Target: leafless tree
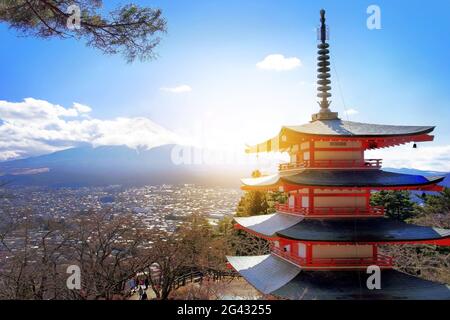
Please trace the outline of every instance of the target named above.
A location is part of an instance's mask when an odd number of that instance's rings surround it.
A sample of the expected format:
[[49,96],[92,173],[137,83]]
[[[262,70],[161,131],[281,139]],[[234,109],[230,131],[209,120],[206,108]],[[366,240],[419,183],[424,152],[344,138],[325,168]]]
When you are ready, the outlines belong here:
[[3,257],[0,267],[0,297],[6,299],[32,299],[37,300],[57,298],[63,286],[59,285],[61,278],[61,271],[59,267],[63,260],[64,247],[67,243],[63,232],[64,228],[62,224],[51,220],[36,222],[33,218],[31,209],[26,209],[20,213],[2,220],[0,235],[0,253]]
[[108,211],[96,212],[92,211],[87,214],[79,215],[74,219],[73,226],[69,232],[70,247],[68,260],[80,267],[82,278],[82,291],[72,290],[71,293],[82,299],[111,299],[116,295],[122,295],[126,282],[149,264],[151,258],[147,252],[150,245],[148,237],[148,231],[143,227],[131,215],[113,215]]
[[[450,284],[450,250],[447,246],[424,245],[399,245],[397,246],[386,246],[382,248],[385,253],[394,257],[396,268],[407,273],[421,277],[430,280]],[[426,207],[420,211],[418,216],[411,221],[413,223],[426,226],[450,229],[450,212],[446,210],[442,205],[439,211],[434,207]],[[435,196],[442,202],[446,203],[446,198]],[[450,205],[448,202],[446,206]]]
[[[34,219],[31,210],[17,210],[13,215],[3,215],[0,224],[0,252],[7,257],[0,262],[0,297],[6,299],[105,299],[126,298],[126,282],[140,274],[148,278],[150,286],[158,299],[168,299],[183,275],[193,271],[199,272],[204,278],[208,278],[212,271],[216,272],[225,269],[225,258],[228,248],[228,239],[217,233],[203,217],[194,215],[173,232],[169,232],[155,226],[152,230],[140,223],[134,216],[125,214],[113,214],[110,210],[93,211],[73,215],[70,219],[57,221],[53,219],[44,220]],[[69,265],[77,265],[81,272],[81,290],[69,290],[66,285],[67,276],[66,270]],[[157,266],[157,276],[155,276],[155,266]]]

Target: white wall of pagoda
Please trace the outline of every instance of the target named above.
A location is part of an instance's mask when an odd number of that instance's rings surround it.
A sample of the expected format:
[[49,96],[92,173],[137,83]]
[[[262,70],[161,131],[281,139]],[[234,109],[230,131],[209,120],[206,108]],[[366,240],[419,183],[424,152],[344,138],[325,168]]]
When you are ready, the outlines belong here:
[[312,258],[346,258],[350,257],[355,258],[368,258],[374,256],[374,252],[373,245],[314,245],[312,249]]
[[304,161],[310,161],[317,160],[321,161],[328,160],[346,160],[363,161],[364,157],[364,148],[361,141],[307,141],[298,145],[294,145],[289,152],[290,156],[290,162],[293,163]]
[[313,269],[339,269],[358,268],[373,264],[376,264],[384,268],[388,268],[392,267],[392,259],[388,257],[378,254],[378,244],[356,244],[347,243],[343,244],[331,243],[317,243],[297,241],[279,238],[281,239],[272,242],[273,246],[271,250],[275,254],[289,261],[302,267]]
[[328,208],[332,207],[339,208],[353,208],[366,209],[369,207],[370,191],[365,189],[331,189],[305,188],[290,193],[288,200],[288,204],[290,208],[298,207],[307,208],[318,208],[323,207]]

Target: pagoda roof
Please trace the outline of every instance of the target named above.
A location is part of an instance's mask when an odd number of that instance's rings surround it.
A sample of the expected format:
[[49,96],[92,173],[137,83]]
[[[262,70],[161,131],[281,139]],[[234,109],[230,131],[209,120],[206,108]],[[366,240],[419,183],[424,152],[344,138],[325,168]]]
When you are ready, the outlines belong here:
[[354,300],[450,300],[450,286],[418,278],[396,270],[381,270],[381,290],[371,290],[366,287],[366,280],[368,275],[365,271],[302,271],[292,280],[280,288],[272,292],[273,295],[286,299],[323,300],[349,299]]
[[261,256],[226,257],[235,270],[241,274],[251,285],[264,294],[271,294],[285,299],[324,300],[347,299],[425,299],[450,299],[450,286],[425,280],[394,270],[381,270],[382,288],[379,290],[369,290],[366,285],[368,274],[364,271],[307,271],[273,254]]
[[276,213],[272,214],[246,217],[235,217],[234,219],[239,225],[256,233],[265,236],[270,237],[274,235],[279,231],[287,229],[295,225],[304,219],[302,216],[298,216]]
[[264,294],[268,294],[280,288],[296,277],[301,270],[300,268],[290,263],[285,262],[284,260],[273,255],[264,255],[260,256],[227,256],[228,261],[233,267],[239,273],[258,290]]
[[321,219],[315,218],[311,219],[282,213],[277,213],[273,214],[235,218],[235,220],[240,226],[249,231],[267,237],[280,237],[302,241],[335,242],[400,242],[429,241],[442,240],[448,238],[450,241],[450,230],[416,225],[407,223],[390,218],[378,217],[349,219],[347,218],[329,218]]
[[424,134],[432,132],[435,127],[433,126],[415,126],[393,125],[388,125],[364,123],[340,120],[341,119],[333,119],[329,120],[318,120],[306,124],[294,126],[283,126],[282,130],[290,130],[298,133],[311,135],[341,136],[346,137],[387,137]]
[[[390,143],[380,143],[378,147],[384,147],[402,144],[413,141],[419,142],[422,141],[429,141],[433,140],[433,136],[428,136],[435,128],[435,126],[418,126],[390,125],[374,124],[346,121],[337,118],[326,120],[317,120],[301,125],[283,126],[277,136],[256,145],[247,147],[246,153],[257,152],[286,151],[293,145],[309,139],[323,140],[334,139],[349,139],[357,138],[369,140],[380,139],[391,139]],[[369,148],[377,148],[372,146]]]
[[300,171],[287,173],[277,173],[273,175],[265,176],[257,178],[252,178],[240,179],[244,185],[242,189],[263,188],[275,188],[286,184],[290,185],[305,186],[332,187],[408,187],[432,185],[440,182],[446,177],[426,177],[419,175],[404,174],[385,171],[376,169],[377,170],[327,170],[305,169]]
[[440,240],[446,238],[450,238],[450,230],[416,225],[407,223],[389,218],[379,217],[381,218],[369,218],[347,219],[343,218],[337,219],[332,218],[328,219],[305,219],[293,226],[283,230],[278,231],[276,234],[281,237],[297,240],[312,241],[341,242],[394,242],[423,241]]

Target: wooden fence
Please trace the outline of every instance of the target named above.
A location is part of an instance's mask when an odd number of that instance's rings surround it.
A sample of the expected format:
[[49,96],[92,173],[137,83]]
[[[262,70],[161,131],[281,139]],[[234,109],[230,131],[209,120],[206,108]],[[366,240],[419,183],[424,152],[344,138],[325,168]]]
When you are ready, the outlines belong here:
[[177,289],[186,285],[185,284],[202,282],[206,278],[210,280],[215,281],[221,280],[227,278],[235,278],[240,276],[233,270],[221,271],[215,270],[209,269],[211,270],[203,271],[197,270],[193,270],[180,276],[176,278],[173,284],[173,289]]

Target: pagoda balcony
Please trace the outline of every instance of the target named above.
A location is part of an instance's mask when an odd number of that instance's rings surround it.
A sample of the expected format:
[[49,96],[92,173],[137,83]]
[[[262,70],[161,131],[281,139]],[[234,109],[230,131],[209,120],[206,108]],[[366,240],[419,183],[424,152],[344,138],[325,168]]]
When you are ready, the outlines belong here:
[[283,249],[271,245],[270,249],[271,253],[302,268],[315,269],[313,268],[322,269],[337,269],[342,268],[346,269],[357,268],[365,268],[372,265],[375,265],[381,268],[392,268],[393,264],[393,258],[382,254],[377,253],[374,257],[354,258],[314,258],[310,259],[297,256],[288,251],[284,251]]
[[357,159],[353,160],[316,160],[312,161],[310,160],[305,160],[297,162],[284,163],[279,165],[279,171],[284,171],[300,169],[311,168],[361,168],[359,169],[368,168],[379,169],[382,165],[382,159],[365,159],[363,160]]
[[295,215],[307,216],[340,217],[371,216],[369,217],[378,216],[384,216],[385,212],[385,208],[382,206],[371,206],[368,208],[346,207],[314,207],[313,209],[305,207],[297,206],[291,207],[286,203],[282,204],[276,204],[275,208],[277,212]]

